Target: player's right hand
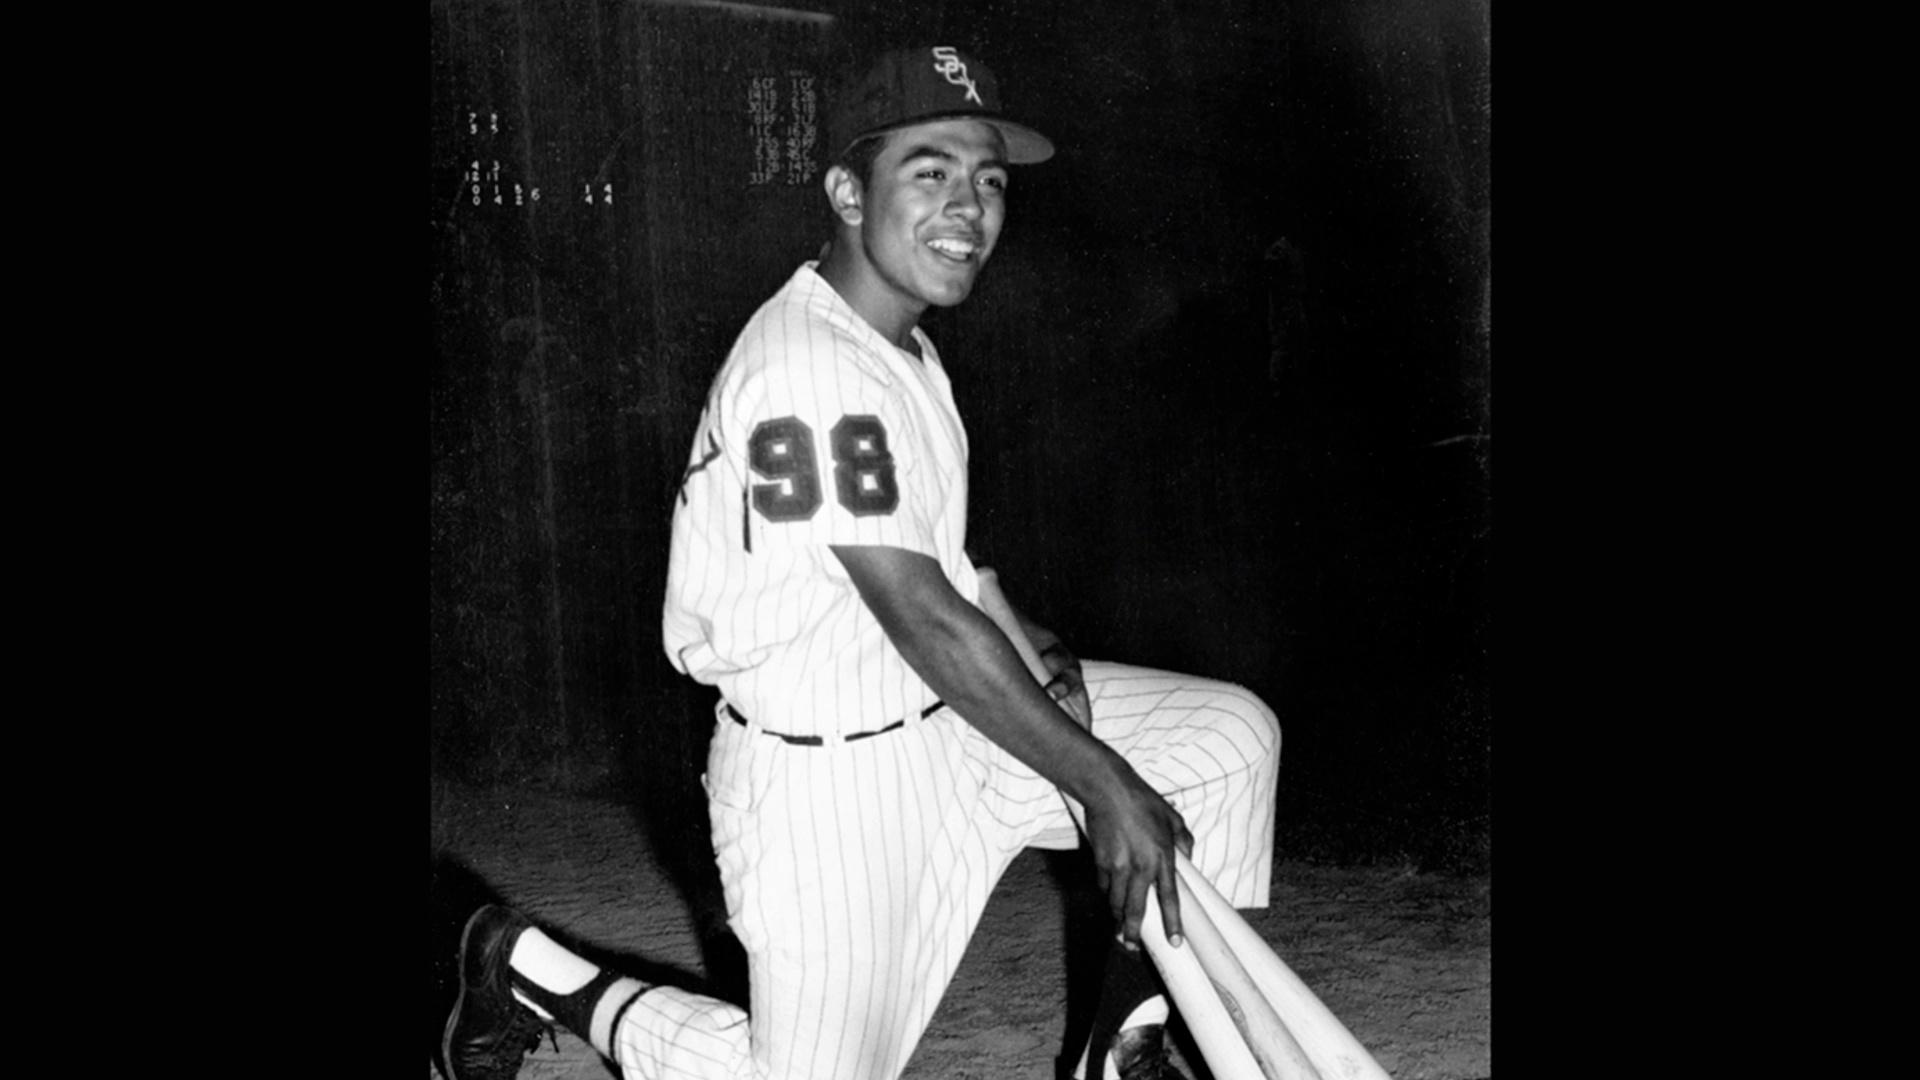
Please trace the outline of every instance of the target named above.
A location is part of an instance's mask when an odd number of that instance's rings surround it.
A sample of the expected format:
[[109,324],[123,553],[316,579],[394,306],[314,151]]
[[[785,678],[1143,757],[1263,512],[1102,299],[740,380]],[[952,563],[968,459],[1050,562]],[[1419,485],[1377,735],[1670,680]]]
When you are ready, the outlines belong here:
[[1070,715],[1083,731],[1092,731],[1092,715],[1088,694],[1077,668],[1067,668],[1058,673],[1044,688],[1051,699]]
[[1194,841],[1180,814],[1132,770],[1123,766],[1123,775],[1103,796],[1085,801],[1086,825],[1102,890],[1120,927],[1119,941],[1129,950],[1138,950],[1149,888],[1157,892],[1166,935],[1177,948],[1183,937],[1175,869],[1175,849],[1190,857]]

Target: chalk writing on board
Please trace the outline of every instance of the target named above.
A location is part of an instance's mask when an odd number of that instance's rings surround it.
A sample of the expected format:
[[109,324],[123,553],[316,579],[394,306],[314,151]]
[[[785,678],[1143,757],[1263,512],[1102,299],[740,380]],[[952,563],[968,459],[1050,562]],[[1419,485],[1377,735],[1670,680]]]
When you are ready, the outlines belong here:
[[748,177],[749,187],[779,184],[790,186],[806,185],[817,175],[816,152],[818,144],[818,94],[814,74],[803,70],[789,70],[781,74],[749,76],[746,86],[748,135],[751,142],[752,162]]
[[[460,174],[460,185],[452,209],[500,207],[528,208],[540,203],[543,196],[542,186],[526,178],[511,175],[503,164],[493,140],[502,134],[500,113],[483,107],[467,106],[459,110],[467,137],[469,155]],[[600,175],[575,182],[573,205],[609,207],[615,203],[617,184],[606,178],[604,165]],[[508,144],[509,157],[513,147]]]
[[748,79],[748,112],[752,142],[753,162],[748,184],[755,186],[771,183],[779,173],[782,155],[780,139],[776,131],[780,95],[777,76],[753,76]]
[[793,70],[788,72],[790,114],[791,120],[788,128],[787,149],[788,155],[787,184],[791,186],[804,184],[812,180],[814,175],[814,151],[817,140],[817,109],[818,105],[813,76],[805,71]]

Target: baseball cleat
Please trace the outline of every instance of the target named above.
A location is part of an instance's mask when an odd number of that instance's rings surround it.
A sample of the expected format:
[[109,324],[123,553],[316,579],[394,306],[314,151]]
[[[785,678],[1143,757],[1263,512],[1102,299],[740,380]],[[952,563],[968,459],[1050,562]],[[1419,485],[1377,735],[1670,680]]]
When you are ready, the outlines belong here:
[[512,995],[509,961],[515,941],[531,924],[517,913],[504,907],[488,905],[475,912],[463,931],[460,953],[460,991],[443,1034],[443,1060],[450,1080],[512,1080],[548,1025]]
[[1121,1080],[1189,1080],[1172,1062],[1167,1052],[1163,1025],[1153,1024],[1127,1029],[1117,1035],[1109,1053]]

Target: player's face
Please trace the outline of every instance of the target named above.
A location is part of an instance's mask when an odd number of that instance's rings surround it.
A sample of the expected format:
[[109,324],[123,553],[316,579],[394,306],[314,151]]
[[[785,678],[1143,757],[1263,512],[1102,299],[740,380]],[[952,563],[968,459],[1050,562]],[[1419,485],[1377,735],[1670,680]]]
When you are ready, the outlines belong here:
[[874,163],[872,177],[862,199],[861,245],[885,292],[916,314],[928,305],[953,306],[967,297],[994,247],[1004,221],[1008,173],[1003,142],[994,128],[973,119],[932,122],[894,132]]

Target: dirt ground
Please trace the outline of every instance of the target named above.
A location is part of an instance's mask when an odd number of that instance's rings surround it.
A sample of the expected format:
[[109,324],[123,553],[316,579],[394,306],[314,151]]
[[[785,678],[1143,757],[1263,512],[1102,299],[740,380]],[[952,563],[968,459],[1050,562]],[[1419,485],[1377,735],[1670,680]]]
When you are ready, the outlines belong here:
[[[1272,906],[1248,919],[1396,1080],[1474,1080],[1491,1076],[1490,878],[1421,874],[1391,867],[1335,868],[1287,861],[1284,851],[1275,871]],[[698,978],[707,976],[695,911],[649,849],[647,835],[630,809],[614,800],[527,789],[473,789],[435,782],[431,802],[436,922],[430,943],[433,993],[426,1025],[434,1045],[451,996],[453,945],[446,943],[450,922],[486,891],[602,959],[646,961]],[[1063,885],[1073,872],[1072,857],[1028,851],[1013,862],[984,914],[982,924],[905,1075],[908,1080],[1052,1080],[1068,1022],[1069,944],[1089,916],[1086,897]],[[521,1076],[530,1080],[608,1080],[620,1074],[582,1041],[563,1032],[530,1056]]]

